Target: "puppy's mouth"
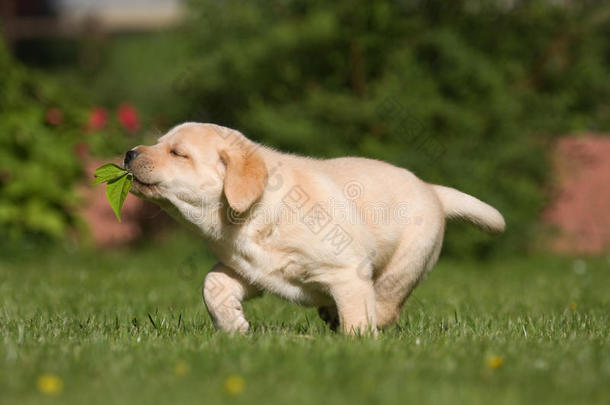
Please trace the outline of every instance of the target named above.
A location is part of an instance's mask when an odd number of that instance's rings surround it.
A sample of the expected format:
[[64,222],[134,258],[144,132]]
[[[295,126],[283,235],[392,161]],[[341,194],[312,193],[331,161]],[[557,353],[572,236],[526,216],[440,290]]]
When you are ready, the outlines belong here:
[[136,184],[141,186],[150,187],[154,186],[158,184],[158,182],[153,183],[149,183],[145,182],[138,178],[135,174],[130,168],[125,165],[124,164],[123,169],[128,171],[131,175],[133,180]]
[[144,181],[137,176],[129,165],[123,165],[124,169],[128,171],[132,178],[132,187],[130,191],[134,194],[139,197],[147,198],[151,198],[158,194],[158,188],[159,182],[148,182]]
[[141,180],[131,172],[130,172],[132,176],[133,180],[132,187],[130,191],[134,194],[139,197],[148,199],[157,198],[159,195],[158,182],[152,183],[148,183]]
[[139,185],[141,186],[150,187],[156,186],[158,183],[159,182],[153,183],[148,183],[141,180],[131,172],[130,173],[132,174],[134,182]]

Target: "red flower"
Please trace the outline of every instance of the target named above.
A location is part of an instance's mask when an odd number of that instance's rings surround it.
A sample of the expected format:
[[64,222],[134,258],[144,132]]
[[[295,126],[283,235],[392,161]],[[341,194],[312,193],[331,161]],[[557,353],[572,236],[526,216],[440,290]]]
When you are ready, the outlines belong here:
[[128,103],[124,103],[119,107],[118,114],[118,118],[120,123],[124,128],[130,132],[134,132],[139,128],[140,124],[138,113],[134,106]]
[[57,126],[61,124],[63,121],[63,113],[60,109],[56,108],[49,108],[46,112],[45,116],[46,120],[47,123],[53,126]]
[[102,107],[95,107],[91,112],[89,117],[88,126],[89,130],[96,131],[102,129],[106,125],[107,119],[107,114],[106,110]]

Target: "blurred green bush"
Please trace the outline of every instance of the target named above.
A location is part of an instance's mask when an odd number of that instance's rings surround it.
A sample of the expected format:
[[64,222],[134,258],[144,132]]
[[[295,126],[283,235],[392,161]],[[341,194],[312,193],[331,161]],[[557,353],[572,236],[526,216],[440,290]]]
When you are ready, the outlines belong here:
[[78,158],[74,148],[78,141],[79,129],[77,123],[82,112],[68,104],[62,94],[62,90],[51,81],[22,67],[12,59],[4,44],[0,42],[0,137],[0,238],[19,239],[27,235],[39,235],[55,238],[64,237],[69,227],[74,226],[77,220],[74,211],[77,203],[73,185],[81,174]]
[[12,58],[4,43],[0,41],[0,237],[4,242],[29,240],[46,241],[63,239],[72,231],[85,232],[85,224],[78,219],[78,208],[81,203],[75,191],[78,181],[85,182],[83,168],[90,154],[101,156],[115,156],[137,143],[139,120],[133,108],[127,104],[120,107],[116,119],[109,119],[107,111],[103,107],[86,108],[88,98],[83,94],[86,89],[73,88],[63,85],[49,75],[26,68]]
[[386,160],[410,169],[427,181],[453,186],[493,204],[505,214],[509,230],[499,241],[465,227],[458,232],[449,230],[446,252],[483,255],[498,251],[513,253],[525,250],[532,245],[540,211],[545,200],[550,172],[547,156],[550,137],[572,131],[610,129],[609,8],[605,2],[582,2],[563,8],[550,1],[524,1],[507,8],[496,1],[410,1],[373,0],[366,2],[286,1],[192,0],[188,33],[191,59],[175,80],[175,92],[187,110],[177,118],[221,123],[238,128],[251,137],[285,150],[320,156],[362,155]]

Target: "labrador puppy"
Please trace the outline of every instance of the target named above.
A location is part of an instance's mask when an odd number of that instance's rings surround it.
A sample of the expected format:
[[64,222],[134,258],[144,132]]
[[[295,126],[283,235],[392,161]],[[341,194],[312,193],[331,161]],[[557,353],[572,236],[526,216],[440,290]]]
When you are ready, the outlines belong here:
[[475,198],[452,188],[426,183],[407,170],[381,161],[355,157],[322,160],[282,153],[251,141],[238,131],[213,124],[185,123],[172,129],[153,146],[138,146],[126,153],[124,164],[134,177],[131,192],[157,204],[178,220],[198,231],[220,261],[206,276],[203,288],[204,302],[216,327],[227,332],[246,332],[249,327],[241,303],[266,291],[296,303],[317,307],[323,319],[346,333],[376,333],[377,329],[395,323],[406,299],[425,274],[435,265],[442,247],[446,218],[461,218],[490,233],[501,233],[505,227],[504,219],[497,210]]

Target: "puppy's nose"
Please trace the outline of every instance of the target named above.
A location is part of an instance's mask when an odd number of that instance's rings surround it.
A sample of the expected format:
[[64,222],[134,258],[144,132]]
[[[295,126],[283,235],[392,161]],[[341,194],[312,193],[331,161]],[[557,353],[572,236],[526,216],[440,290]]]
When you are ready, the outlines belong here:
[[124,160],[124,165],[127,166],[131,161],[137,157],[138,153],[136,150],[129,150],[126,154]]

